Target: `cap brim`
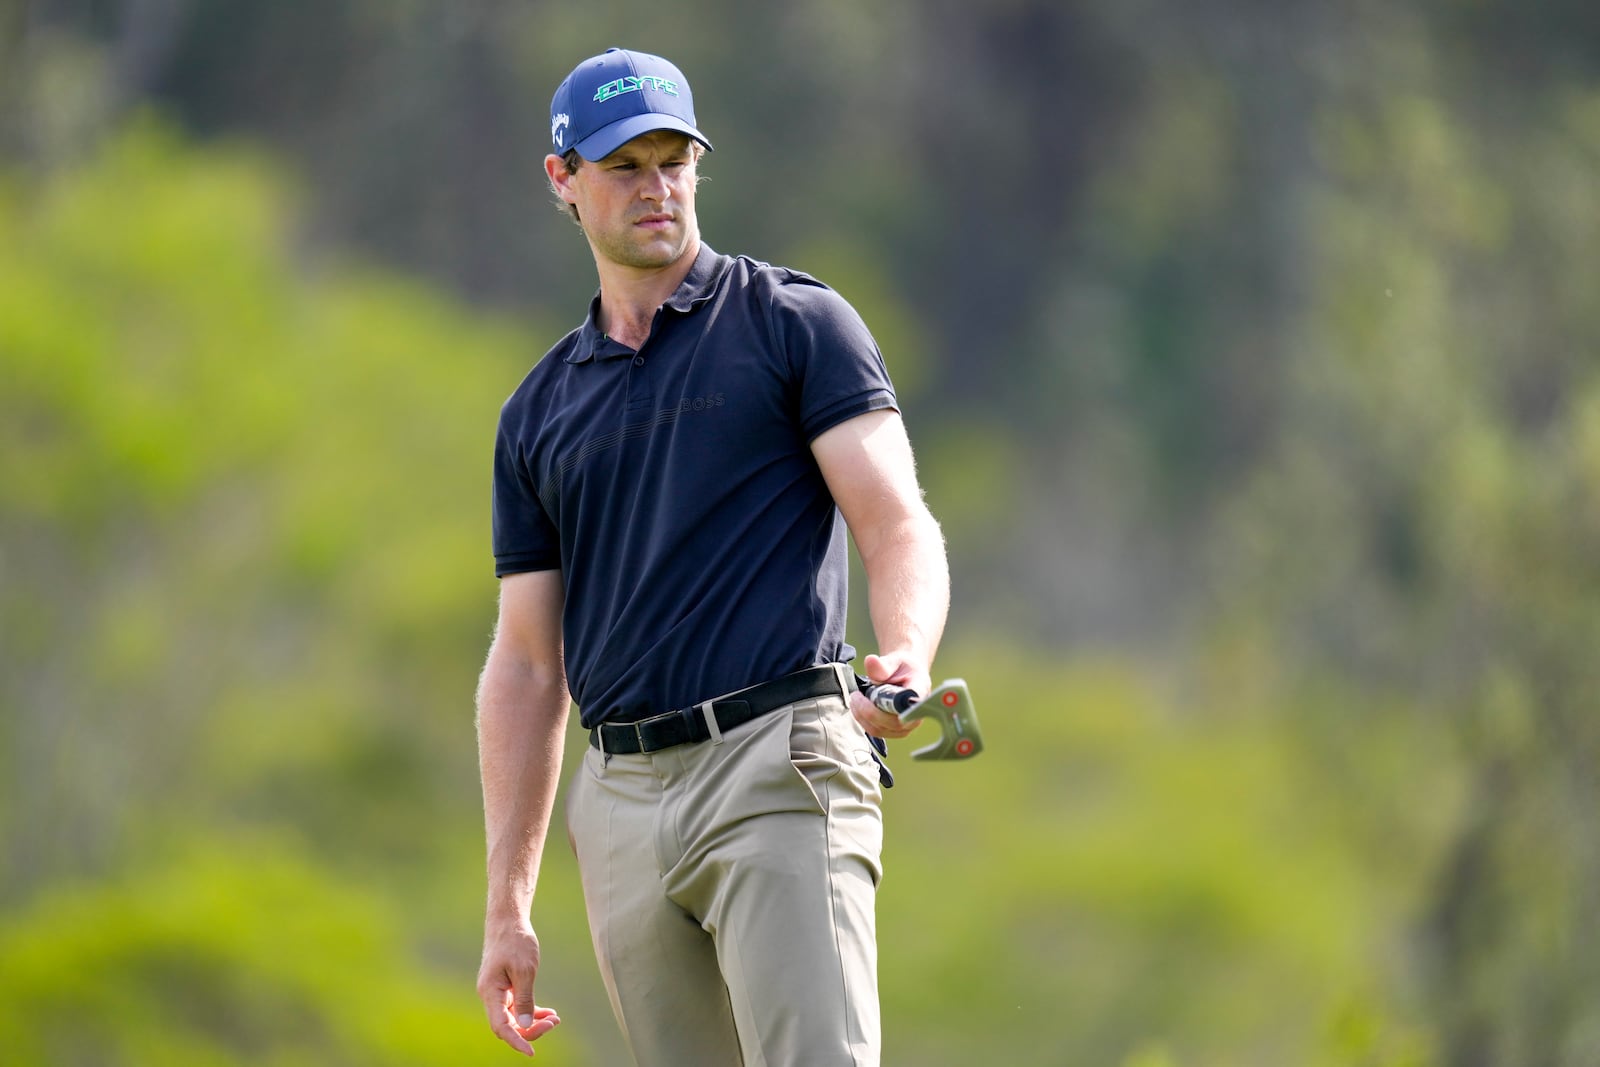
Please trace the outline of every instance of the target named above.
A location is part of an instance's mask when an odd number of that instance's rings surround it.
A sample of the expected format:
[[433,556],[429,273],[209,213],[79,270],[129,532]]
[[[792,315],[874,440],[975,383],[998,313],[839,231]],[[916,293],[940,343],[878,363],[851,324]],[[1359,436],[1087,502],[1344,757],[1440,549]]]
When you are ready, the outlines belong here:
[[581,157],[590,162],[597,162],[627,142],[643,134],[659,130],[672,130],[686,134],[700,143],[709,151],[713,148],[708,139],[690,124],[672,116],[653,113],[646,113],[621,119],[604,127],[573,146]]

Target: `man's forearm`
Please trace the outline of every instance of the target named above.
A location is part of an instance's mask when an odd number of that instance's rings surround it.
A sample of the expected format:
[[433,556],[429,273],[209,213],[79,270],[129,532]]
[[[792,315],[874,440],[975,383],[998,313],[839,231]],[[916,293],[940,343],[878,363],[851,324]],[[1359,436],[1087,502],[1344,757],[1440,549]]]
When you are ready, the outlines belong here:
[[560,670],[519,664],[491,651],[478,691],[478,734],[487,845],[488,892],[486,922],[526,922],[537,881],[539,864],[558,788],[569,697]]
[[925,508],[909,513],[875,539],[869,548],[863,548],[863,566],[867,580],[869,611],[880,653],[899,652],[916,661],[918,667],[929,670],[941,639],[949,609],[950,591],[948,565],[942,533],[935,519]]

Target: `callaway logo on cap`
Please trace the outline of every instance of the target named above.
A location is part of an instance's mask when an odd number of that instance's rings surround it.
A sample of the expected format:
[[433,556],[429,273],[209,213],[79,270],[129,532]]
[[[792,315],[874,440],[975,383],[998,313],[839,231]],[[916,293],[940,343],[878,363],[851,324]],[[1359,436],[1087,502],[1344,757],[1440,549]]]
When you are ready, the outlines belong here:
[[696,128],[690,87],[680,71],[671,62],[654,55],[611,47],[603,54],[581,62],[558,87],[551,104],[551,149],[559,155],[575,148],[581,157],[591,162],[600,160],[634,137],[656,130],[679,130],[711,149],[711,143]]

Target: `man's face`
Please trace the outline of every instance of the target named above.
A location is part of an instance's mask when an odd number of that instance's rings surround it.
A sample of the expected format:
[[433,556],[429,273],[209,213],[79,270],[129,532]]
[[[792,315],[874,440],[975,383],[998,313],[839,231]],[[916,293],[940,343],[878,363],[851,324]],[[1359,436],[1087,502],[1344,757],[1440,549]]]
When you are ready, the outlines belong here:
[[598,162],[585,162],[559,189],[561,195],[578,209],[582,225],[597,256],[628,267],[655,269],[672,265],[693,247],[699,235],[695,209],[696,156],[691,138],[673,131],[654,131],[632,139]]

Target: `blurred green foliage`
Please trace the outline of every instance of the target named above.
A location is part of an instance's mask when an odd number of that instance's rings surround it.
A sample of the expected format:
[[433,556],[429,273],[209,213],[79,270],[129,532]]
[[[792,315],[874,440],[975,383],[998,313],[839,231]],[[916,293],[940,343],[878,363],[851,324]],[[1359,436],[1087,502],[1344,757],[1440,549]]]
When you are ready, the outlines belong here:
[[[35,189],[13,186],[0,219],[0,345],[7,354],[4,440],[6,849],[0,1037],[28,1063],[463,1063],[497,1054],[471,995],[480,845],[468,696],[493,609],[485,552],[486,450],[497,403],[539,350],[526,327],[469,314],[414,284],[350,267],[296,263],[289,184],[262,156],[239,149],[195,150],[149,119],[118,135],[90,164]],[[890,876],[882,897],[886,1023],[896,1063],[959,1063],[981,1054],[1021,1063],[1311,1063],[1352,1040],[1413,1046],[1373,969],[1413,893],[1416,863],[1378,873],[1332,779],[1270,715],[1263,698],[1172,703],[1127,660],[1052,665],[1020,650],[954,648],[987,711],[993,756],[956,768],[905,764],[891,802]],[[556,1062],[612,1063],[619,1054],[588,952],[571,860],[555,845],[537,908],[549,960],[542,993],[569,1021],[544,1047]]]
[[398,901],[335,880],[281,841],[236,837],[194,843],[189,850],[100,883],[58,885],[31,907],[9,916],[0,933],[0,954],[7,962],[0,1032],[10,1062],[22,1064],[157,1064],[186,1067],[232,1064],[428,1064],[493,1062],[454,982],[419,963]]
[[[710,243],[810,269],[856,302],[887,353],[955,565],[956,610],[938,669],[971,681],[990,740],[983,759],[952,767],[897,761],[880,913],[887,1063],[1184,1067],[1590,1067],[1600,1061],[1600,839],[1596,838],[1600,613],[1600,68],[1582,5],[1369,7],[1345,23],[1306,8],[1271,21],[1221,2],[1151,15],[1141,5],[706,4],[733,38],[791,42],[756,90],[746,57],[679,25],[662,36],[722,125],[702,208]],[[488,457],[497,405],[593,291],[579,236],[557,218],[530,223],[546,85],[523,100],[518,79],[627,36],[627,11],[507,6],[209,3],[126,7],[116,54],[38,8],[0,12],[0,103],[0,181],[0,1060],[71,1065],[505,1062],[474,1001],[482,852],[470,702],[495,610],[487,527]],[[534,916],[546,949],[539,995],[567,1021],[539,1046],[548,1063],[624,1063],[590,953],[572,859],[556,830]],[[967,107],[929,109],[921,69],[961,82]],[[1035,94],[1019,51],[1037,48],[1061,74],[1055,95]],[[428,271],[427,281],[348,253],[353,246]],[[302,76],[256,91],[292,51]]]
[[[0,395],[0,572],[4,585],[0,734],[7,762],[0,897],[7,905],[3,1020],[23,1063],[461,1063],[490,1054],[472,992],[481,858],[470,696],[493,616],[494,579],[486,561],[489,445],[499,402],[537,354],[524,326],[469,313],[415,283],[354,266],[296,261],[291,183],[259,153],[235,147],[196,152],[163,123],[147,117],[109,141],[94,159],[46,184],[10,183],[0,216],[0,331],[7,388]],[[574,889],[564,894],[570,937],[553,930],[553,949],[580,960],[587,949]],[[87,1004],[83,982],[126,998]]]

